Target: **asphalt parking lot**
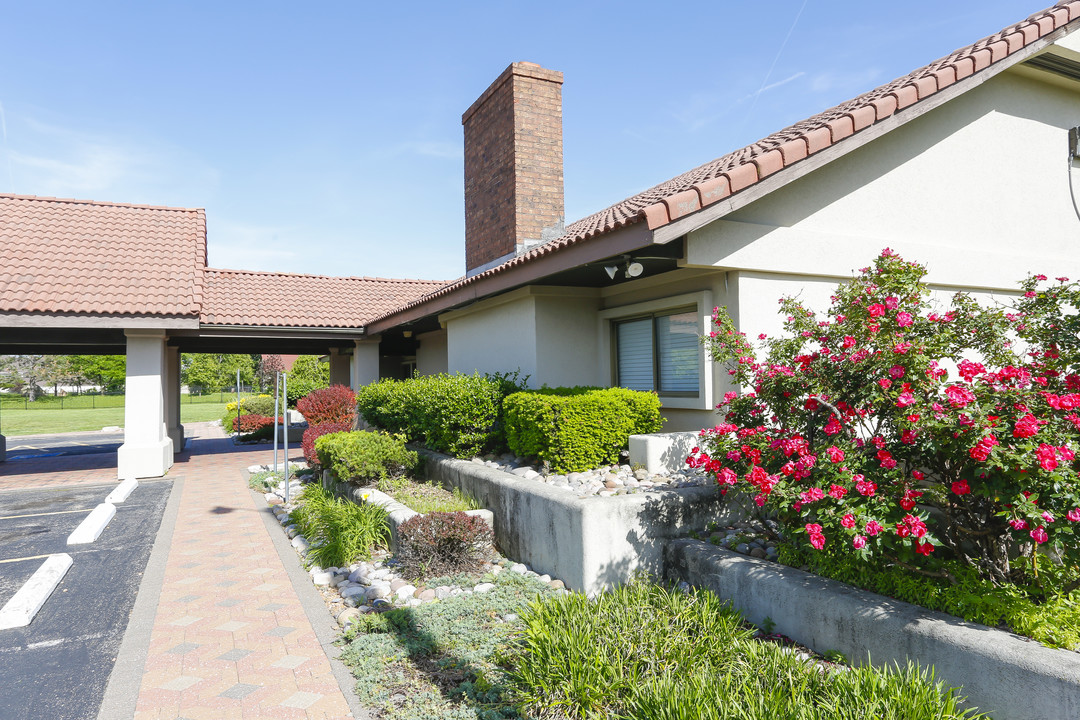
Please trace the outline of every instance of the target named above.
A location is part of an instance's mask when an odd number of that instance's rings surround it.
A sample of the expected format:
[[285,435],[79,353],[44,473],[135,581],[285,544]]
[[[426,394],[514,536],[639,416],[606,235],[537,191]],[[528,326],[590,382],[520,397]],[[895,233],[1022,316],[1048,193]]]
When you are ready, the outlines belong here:
[[95,432],[9,437],[7,441],[7,461],[54,456],[92,454],[114,452],[124,443],[124,432],[103,433],[99,431]]
[[101,503],[116,484],[36,490],[13,490],[0,492],[0,606],[7,602],[50,554],[67,552],[73,559],[72,567],[28,627],[0,630],[0,720],[47,718],[79,720],[95,718],[127,624],[150,552],[172,487],[171,480],[141,481],[97,540],[85,545],[66,546],[67,537],[95,506]]

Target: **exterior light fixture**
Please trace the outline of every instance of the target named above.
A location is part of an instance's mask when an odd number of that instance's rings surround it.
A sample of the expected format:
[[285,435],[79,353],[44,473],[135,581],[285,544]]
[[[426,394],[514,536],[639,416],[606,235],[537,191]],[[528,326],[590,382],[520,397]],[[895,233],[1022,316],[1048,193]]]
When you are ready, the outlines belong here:
[[642,264],[638,262],[631,262],[627,264],[626,273],[626,278],[635,278],[639,276],[643,273],[644,268]]
[[619,268],[616,266],[605,266],[604,268],[609,277],[609,278],[613,280]]

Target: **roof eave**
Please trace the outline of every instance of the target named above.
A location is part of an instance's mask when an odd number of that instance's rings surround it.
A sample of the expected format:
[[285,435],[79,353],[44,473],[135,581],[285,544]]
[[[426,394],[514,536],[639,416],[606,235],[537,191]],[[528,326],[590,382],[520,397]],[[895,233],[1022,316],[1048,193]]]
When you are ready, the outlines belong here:
[[641,248],[654,243],[653,234],[642,221],[585,239],[519,264],[477,279],[447,293],[381,317],[369,323],[366,329],[369,334],[381,333],[402,324],[409,323],[443,312],[454,307],[534,282],[559,272]]
[[670,242],[738,210],[845,155],[858,149],[899,127],[925,114],[982,84],[1003,72],[1037,55],[1048,51],[1054,42],[1077,29],[1080,24],[1080,19],[1062,27],[992,65],[931,95],[925,99],[876,122],[872,125],[762,179],[743,190],[690,214],[654,228],[653,232],[656,244],[664,244]]

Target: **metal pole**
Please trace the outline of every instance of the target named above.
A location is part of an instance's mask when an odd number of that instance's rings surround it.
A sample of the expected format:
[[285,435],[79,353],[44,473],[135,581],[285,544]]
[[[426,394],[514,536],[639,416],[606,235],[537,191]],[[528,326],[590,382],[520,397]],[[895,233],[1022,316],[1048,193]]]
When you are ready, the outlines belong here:
[[290,503],[290,491],[288,449],[288,430],[289,426],[288,419],[287,390],[287,373],[282,373],[283,381],[284,414],[286,419],[283,436],[284,461],[285,497],[286,503]]
[[237,414],[236,427],[237,437],[239,437],[241,424],[240,419],[241,412],[240,395],[240,369],[237,367],[236,376],[236,394]]
[[273,443],[274,465],[274,472],[278,472],[278,435],[281,430],[278,424],[279,410],[280,373],[276,373],[275,379],[274,412],[274,439]]

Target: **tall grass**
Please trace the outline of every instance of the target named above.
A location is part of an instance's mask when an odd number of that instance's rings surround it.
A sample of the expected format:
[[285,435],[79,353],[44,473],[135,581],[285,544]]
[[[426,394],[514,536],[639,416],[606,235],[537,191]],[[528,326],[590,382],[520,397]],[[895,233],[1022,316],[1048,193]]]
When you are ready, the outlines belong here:
[[307,560],[322,567],[344,567],[358,560],[370,559],[373,549],[387,546],[390,536],[387,513],[379,506],[369,503],[357,504],[338,498],[317,483],[304,486],[301,496],[301,504],[290,516],[310,543]]
[[579,594],[533,604],[524,616],[525,627],[518,646],[504,656],[515,699],[539,718],[563,717],[584,720],[598,717],[657,720],[851,720],[866,718],[893,720],[948,720],[981,717],[959,708],[958,696],[935,679],[932,672],[912,665],[888,670],[865,668],[830,670],[800,658],[776,644],[754,640],[738,614],[708,591],[676,592],[638,581],[590,600]]

